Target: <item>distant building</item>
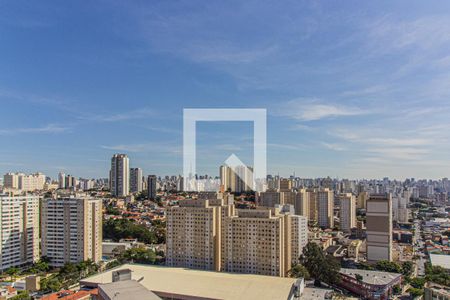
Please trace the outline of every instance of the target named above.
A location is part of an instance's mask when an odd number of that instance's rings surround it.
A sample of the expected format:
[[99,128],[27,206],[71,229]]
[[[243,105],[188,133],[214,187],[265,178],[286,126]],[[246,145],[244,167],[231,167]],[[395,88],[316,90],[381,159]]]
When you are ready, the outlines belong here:
[[225,165],[221,165],[219,170],[220,178],[220,182],[221,188],[225,191],[237,192],[239,193],[252,190],[254,188],[250,185],[253,181],[253,175],[252,177],[253,168],[248,166],[240,165],[242,166],[237,166],[233,168]]
[[143,183],[143,173],[141,168],[131,168],[130,171],[130,191],[133,193],[138,193],[142,191]]
[[35,263],[40,257],[39,252],[39,196],[32,195],[20,196],[14,196],[7,194],[0,194],[0,218],[1,230],[0,232],[2,241],[0,247],[0,270],[3,271],[11,267],[18,267],[27,264]]
[[118,197],[126,197],[129,193],[130,189],[129,185],[130,181],[129,176],[130,172],[129,167],[129,157],[125,154],[114,154],[111,160],[110,181],[111,195]]
[[23,173],[8,173],[4,175],[4,187],[6,188],[15,189],[27,192],[30,191],[43,190],[46,181],[46,177],[44,174],[37,172],[39,173],[31,174],[27,175]]
[[58,188],[61,189],[65,189],[65,174],[61,172],[58,175]]
[[44,199],[42,205],[41,234],[41,239],[42,255],[48,257],[52,266],[59,267],[69,262],[74,263],[90,259],[95,262],[100,262],[102,254],[102,200],[84,197],[82,198],[60,198],[56,199],[50,198]]
[[149,175],[147,178],[147,185],[148,193],[148,197],[150,200],[154,200],[156,199],[157,187],[157,180],[156,175]]
[[295,195],[294,207],[295,209],[295,214],[303,216],[307,218],[309,218],[309,201],[310,193],[308,193],[306,189],[299,189]]
[[366,221],[367,249],[367,260],[373,262],[384,260],[392,261],[392,202],[391,194],[383,194],[371,195],[367,203]]
[[316,190],[315,194],[317,203],[318,217],[318,225],[323,228],[334,228],[334,195],[332,190],[327,188],[325,189]]
[[356,199],[354,195],[350,193],[339,194],[340,206],[340,229],[346,233],[350,233],[352,228],[356,227]]

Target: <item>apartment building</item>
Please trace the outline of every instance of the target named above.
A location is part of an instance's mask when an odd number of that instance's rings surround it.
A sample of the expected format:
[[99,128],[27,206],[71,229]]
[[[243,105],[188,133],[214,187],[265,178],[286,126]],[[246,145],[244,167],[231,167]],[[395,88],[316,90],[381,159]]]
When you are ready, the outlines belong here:
[[43,200],[41,212],[42,213],[41,226],[41,239],[42,255],[50,258],[51,265],[57,267],[63,266],[67,262],[75,263],[89,259],[95,262],[100,262],[102,254],[102,203],[101,199],[96,199],[83,196],[84,197],[48,198]]
[[305,189],[299,189],[295,195],[294,206],[295,210],[295,214],[303,216],[307,218],[309,218],[309,205],[310,199],[309,201],[310,193]]
[[0,270],[3,271],[11,267],[17,267],[29,263],[36,262],[39,258],[39,196],[32,195],[16,196],[9,194],[0,194],[1,240]]
[[272,208],[264,208],[253,210],[236,210],[233,204],[225,205],[223,199],[182,200],[179,207],[170,207],[167,212],[167,256],[166,261],[168,266],[186,267],[198,269],[277,276],[285,276],[292,263],[297,263],[303,248],[307,242],[307,218],[295,215],[293,206],[283,205]]
[[168,207],[166,214],[167,218],[166,265],[174,267],[183,267],[204,270],[211,270],[220,271],[220,233],[221,205],[216,206],[210,205],[209,200],[183,200],[178,207]]
[[143,183],[143,173],[141,168],[131,168],[130,171],[130,191],[133,193],[137,193],[142,191]]
[[124,197],[128,196],[130,190],[129,183],[130,185],[129,176],[130,178],[129,159],[126,154],[115,154],[111,159],[110,182],[111,195],[119,197]]
[[39,173],[29,174],[29,175],[22,173],[8,173],[4,175],[4,188],[15,189],[20,190],[25,192],[29,192],[37,190],[43,190],[45,185],[46,177],[44,174],[37,172]]
[[220,177],[220,181],[221,189],[225,191],[237,192],[239,193],[252,190],[254,189],[253,184],[253,168],[249,166],[240,165],[233,168],[225,165],[221,165],[219,171]]
[[323,228],[334,228],[334,194],[332,190],[326,188],[324,189],[319,189],[314,192],[316,198],[317,208],[317,214],[318,218],[317,221],[319,226]]
[[148,197],[150,200],[154,200],[156,199],[157,189],[157,179],[156,175],[149,175],[147,178],[147,191]]
[[356,228],[356,198],[353,194],[349,193],[339,194],[340,206],[340,230],[346,233],[350,233],[352,228]]
[[381,260],[392,260],[392,196],[388,193],[383,194],[377,194],[371,195],[367,202],[366,222],[367,248],[367,260],[374,262]]

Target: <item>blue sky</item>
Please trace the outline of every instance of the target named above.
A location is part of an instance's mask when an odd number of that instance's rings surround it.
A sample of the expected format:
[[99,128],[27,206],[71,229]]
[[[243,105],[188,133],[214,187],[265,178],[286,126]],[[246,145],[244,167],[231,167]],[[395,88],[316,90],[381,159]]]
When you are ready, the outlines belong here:
[[[350,1],[101,1],[36,1],[0,1],[0,171],[42,171],[53,177],[60,171],[83,177],[107,177],[111,154],[118,152],[128,153],[132,166],[141,166],[146,174],[178,174],[182,172],[182,108],[266,108],[268,113],[268,169],[271,173],[306,177],[377,178],[388,176],[392,178],[440,178],[450,175],[450,3],[439,1],[382,1],[372,2]],[[252,126],[249,122],[199,124],[198,173],[217,174],[219,165],[233,152],[246,163],[252,164]]]

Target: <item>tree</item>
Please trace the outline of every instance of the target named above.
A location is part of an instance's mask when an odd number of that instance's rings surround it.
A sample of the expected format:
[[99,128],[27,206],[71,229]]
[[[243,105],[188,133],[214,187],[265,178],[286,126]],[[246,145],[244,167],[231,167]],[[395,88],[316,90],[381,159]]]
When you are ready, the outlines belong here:
[[355,277],[358,282],[362,282],[363,280],[363,276],[359,274],[355,274]]
[[289,277],[298,278],[305,278],[303,279],[308,280],[310,279],[310,275],[308,271],[305,266],[301,265],[302,264],[298,264],[294,266],[288,271],[288,275]]
[[382,261],[378,261],[375,265],[375,269],[381,271],[389,272],[394,273],[402,273],[402,266],[399,264],[398,263],[385,260],[380,260]]
[[408,278],[413,274],[414,270],[414,263],[410,261],[407,261],[403,263],[401,267],[402,267],[402,274],[407,278]]
[[450,286],[450,273],[448,272],[443,268],[439,266],[432,266],[428,261],[425,265],[425,271],[426,275],[425,277],[427,281],[431,281],[441,285],[448,286]]
[[11,300],[27,300],[31,299],[30,295],[29,295],[28,291],[20,291],[19,290],[18,295],[17,295],[11,298],[8,299]]
[[418,289],[423,289],[424,286],[426,282],[426,279],[424,278],[419,278],[418,277],[411,279],[410,282],[409,282],[412,287]]
[[146,228],[145,226],[137,224],[133,221],[128,219],[109,219],[103,223],[103,234],[105,238],[110,239],[117,241],[124,238],[135,238],[139,241],[148,244],[155,244],[158,240],[155,233]]
[[401,293],[401,287],[399,285],[395,285],[393,288],[393,293],[397,295]]
[[315,284],[320,285],[321,282],[325,282],[329,284],[334,284],[340,282],[340,277],[339,273],[340,267],[339,263],[331,256],[326,256],[322,249],[317,243],[309,242],[303,250],[303,254],[301,258],[302,263],[306,268],[311,276],[315,279]]
[[119,261],[124,262],[131,262],[145,264],[154,264],[156,261],[156,253],[152,250],[145,247],[138,247],[136,248],[132,248],[125,251],[118,259]]
[[12,267],[8,269],[7,268],[6,273],[9,277],[10,275],[10,280],[13,281],[15,281],[15,277],[20,273],[20,270],[19,269],[15,267]]
[[413,299],[417,297],[422,296],[424,292],[423,289],[411,288],[409,288],[408,291],[410,294],[410,295]]

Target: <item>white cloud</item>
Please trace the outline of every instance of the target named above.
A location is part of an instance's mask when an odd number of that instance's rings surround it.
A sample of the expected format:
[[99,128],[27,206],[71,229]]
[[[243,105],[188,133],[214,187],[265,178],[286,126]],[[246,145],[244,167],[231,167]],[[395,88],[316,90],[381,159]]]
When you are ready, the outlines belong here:
[[282,105],[280,109],[278,109],[278,115],[284,116],[301,121],[312,121],[329,118],[345,117],[362,115],[370,113],[366,110],[355,107],[337,104],[322,103],[315,99],[297,99],[289,101]]
[[152,116],[156,115],[155,114],[154,110],[145,107],[140,109],[116,114],[113,113],[109,114],[85,114],[79,117],[81,119],[98,122],[116,122],[136,119],[140,119]]
[[37,134],[42,133],[47,133],[54,134],[61,133],[65,132],[71,128],[63,126],[62,126],[54,124],[48,124],[48,125],[41,127],[16,128],[4,129],[0,129],[0,135],[7,135],[24,134],[33,133]]
[[167,143],[144,143],[140,144],[129,144],[107,145],[102,145],[101,148],[114,151],[128,153],[128,152],[137,153],[154,153],[177,154],[181,154],[182,152],[179,146],[175,146]]
[[339,144],[335,143],[329,143],[323,142],[322,145],[327,148],[331,150],[338,151],[343,151],[347,149],[343,146]]

